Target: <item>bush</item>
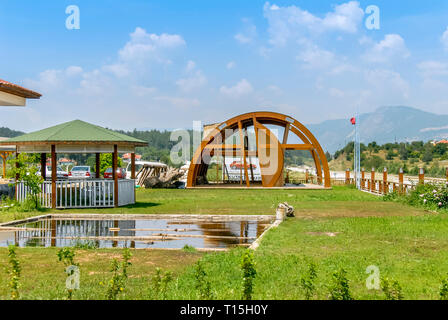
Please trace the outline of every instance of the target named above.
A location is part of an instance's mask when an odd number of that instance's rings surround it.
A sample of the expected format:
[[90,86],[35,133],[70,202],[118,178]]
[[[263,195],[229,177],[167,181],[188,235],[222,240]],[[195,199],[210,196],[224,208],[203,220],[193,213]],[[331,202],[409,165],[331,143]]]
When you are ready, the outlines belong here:
[[252,250],[248,249],[242,256],[241,267],[243,274],[243,291],[242,300],[251,300],[253,292],[253,282],[255,277],[257,273],[255,267],[254,255]]
[[399,283],[395,280],[391,280],[387,278],[386,278],[381,281],[381,288],[385,295],[386,296],[386,300],[403,300],[402,289]]
[[424,185],[417,185],[415,189],[408,194],[408,200],[409,204],[416,206],[424,206],[433,209],[448,209],[448,189],[447,184],[440,185],[430,184],[426,184]]
[[347,272],[342,268],[332,274],[332,284],[329,289],[330,293],[329,299],[333,300],[353,300],[353,299],[350,292],[349,286],[349,282],[347,278]]
[[302,276],[300,280],[300,285],[302,289],[304,292],[305,298],[306,300],[310,300],[314,296],[315,290],[315,279],[317,278],[316,265],[315,263],[311,262],[310,262],[308,266],[308,268],[307,272],[303,275]]

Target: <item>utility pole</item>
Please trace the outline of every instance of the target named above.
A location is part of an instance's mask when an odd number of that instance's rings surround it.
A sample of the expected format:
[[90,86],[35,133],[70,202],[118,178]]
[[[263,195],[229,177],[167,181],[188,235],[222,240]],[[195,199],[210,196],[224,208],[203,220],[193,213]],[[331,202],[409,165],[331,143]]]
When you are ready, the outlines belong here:
[[351,124],[355,127],[354,142],[354,174],[355,182],[357,189],[361,188],[361,181],[360,170],[361,172],[360,163],[360,157],[361,151],[360,151],[359,130],[359,118],[358,109],[355,116],[355,117],[351,118]]

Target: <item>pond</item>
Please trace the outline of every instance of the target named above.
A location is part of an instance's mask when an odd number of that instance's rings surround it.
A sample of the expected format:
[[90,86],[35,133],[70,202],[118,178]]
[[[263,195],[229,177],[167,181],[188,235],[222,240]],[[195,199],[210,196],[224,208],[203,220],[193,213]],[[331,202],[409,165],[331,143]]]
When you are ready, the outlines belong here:
[[12,244],[22,247],[60,247],[71,246],[107,248],[119,247],[140,248],[182,248],[186,245],[198,248],[227,248],[237,246],[248,246],[259,237],[268,226],[272,223],[273,217],[261,216],[183,216],[132,218],[104,218],[104,216],[84,218],[78,216],[74,217],[65,216],[59,217],[48,216],[17,224],[4,224],[0,226],[0,247],[5,247]]

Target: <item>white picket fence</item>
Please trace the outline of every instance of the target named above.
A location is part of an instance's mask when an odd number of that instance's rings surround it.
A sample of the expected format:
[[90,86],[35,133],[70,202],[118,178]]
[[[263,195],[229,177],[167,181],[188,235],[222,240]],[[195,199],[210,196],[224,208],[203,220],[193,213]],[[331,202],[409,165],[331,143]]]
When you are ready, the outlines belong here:
[[[114,206],[114,180],[96,179],[74,180],[60,180],[56,181],[56,208],[101,208]],[[135,203],[135,181],[131,179],[120,179],[118,182],[118,205],[122,206]],[[51,181],[44,181],[41,186],[41,191],[38,195],[41,206],[45,208],[51,208],[52,198],[52,188]],[[30,193],[29,188],[22,182],[18,182],[16,187],[17,189],[16,196],[18,201],[24,201]]]

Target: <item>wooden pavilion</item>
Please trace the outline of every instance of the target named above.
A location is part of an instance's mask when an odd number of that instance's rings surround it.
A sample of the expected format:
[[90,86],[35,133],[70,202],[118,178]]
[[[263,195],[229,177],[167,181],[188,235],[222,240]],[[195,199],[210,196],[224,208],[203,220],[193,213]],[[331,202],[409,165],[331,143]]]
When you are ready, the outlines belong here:
[[[46,176],[46,164],[47,154],[51,154],[51,181],[46,181],[42,183],[41,203],[43,207],[60,208],[99,207],[115,207],[135,203],[135,148],[139,146],[148,146],[147,142],[79,120],[72,121],[3,141],[0,144],[4,146],[14,145],[16,149],[16,155],[23,153],[41,153],[41,173],[44,180]],[[57,153],[68,154],[72,153],[85,154],[96,154],[96,168],[95,177],[90,179],[72,179],[58,180],[57,175]],[[118,153],[131,153],[131,179],[118,179],[117,173]],[[100,153],[111,153],[113,160],[113,180],[100,179]],[[28,193],[26,186],[20,181],[20,177],[16,177],[16,196],[18,201],[25,200]]]

